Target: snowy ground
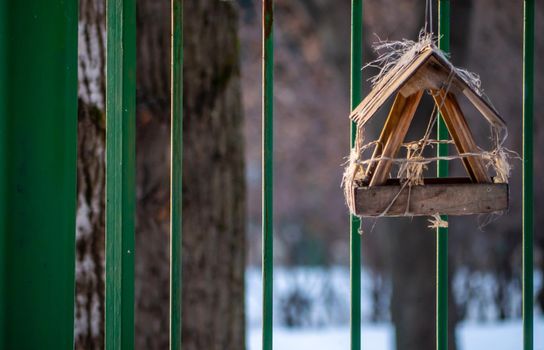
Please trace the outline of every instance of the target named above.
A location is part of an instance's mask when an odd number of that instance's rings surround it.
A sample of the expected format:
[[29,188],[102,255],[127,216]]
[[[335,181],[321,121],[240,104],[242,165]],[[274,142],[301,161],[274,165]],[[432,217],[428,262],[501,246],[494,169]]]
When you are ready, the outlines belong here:
[[[341,266],[330,269],[300,268],[289,270],[277,268],[274,275],[274,350],[316,350],[349,349],[349,271]],[[474,313],[469,310],[469,320],[459,325],[456,334],[460,350],[479,350],[483,349],[504,350],[517,350],[522,348],[522,325],[521,320],[477,322],[475,317],[470,316]],[[362,336],[363,348],[374,350],[394,350],[394,329],[390,323],[370,324],[369,317],[371,308],[370,297],[370,290],[366,287],[370,285],[370,277],[363,272],[362,279],[362,317],[363,321]],[[262,295],[260,270],[249,268],[246,275],[246,307],[248,336],[247,338],[248,350],[261,350],[261,309]],[[287,328],[283,322],[282,303],[295,288],[311,299],[311,306],[306,312],[307,316],[303,321],[303,327]],[[535,350],[544,350],[544,315],[536,313],[534,330],[535,336]],[[540,276],[535,274],[535,290],[542,282]],[[494,315],[493,309],[484,314]],[[512,299],[518,298],[513,294]]]
[[[498,350],[517,350],[522,349],[522,325],[519,320],[499,323],[465,323],[459,326],[457,333],[459,350],[483,350],[487,349]],[[274,349],[281,350],[314,350],[349,349],[349,327],[344,327],[333,328],[290,330],[282,328],[274,328]],[[362,327],[362,347],[371,350],[394,350],[394,335],[392,327],[388,324],[368,326]],[[261,350],[261,329],[253,326],[248,332],[248,350]],[[544,319],[535,319],[535,350],[544,350]]]

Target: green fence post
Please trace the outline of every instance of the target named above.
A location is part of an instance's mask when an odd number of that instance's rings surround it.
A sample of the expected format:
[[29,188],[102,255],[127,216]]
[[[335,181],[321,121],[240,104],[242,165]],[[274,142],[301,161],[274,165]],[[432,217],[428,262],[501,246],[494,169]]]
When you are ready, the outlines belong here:
[[0,262],[0,349],[72,349],[74,340],[75,246],[77,132],[77,64],[78,4],[77,0],[0,0]]
[[181,350],[182,320],[182,195],[183,130],[183,0],[172,0],[171,5],[172,20],[171,65],[171,164],[170,187],[171,195],[170,218],[171,222],[170,233],[170,350]]
[[[361,236],[359,233],[360,223],[360,219],[350,214],[350,323],[350,338],[351,350],[357,350],[361,349]],[[362,40],[363,0],[352,0],[351,13],[351,49],[350,72],[350,105],[351,109],[355,109],[362,99]],[[350,147],[354,146],[357,126],[352,121],[350,124]]]
[[262,213],[262,234],[263,256],[262,267],[263,289],[263,317],[262,346],[263,350],[272,350],[273,338],[273,91],[274,49],[274,15],[273,0],[262,0],[262,32],[263,48],[262,77],[263,81],[262,124]]
[[523,336],[524,350],[532,350],[534,345],[533,332],[533,244],[534,227],[533,214],[534,209],[533,188],[533,148],[534,74],[534,0],[524,0],[523,53],[523,164],[523,199],[522,201],[523,233]]
[[10,186],[6,183],[8,178],[7,173],[9,168],[7,165],[7,148],[8,122],[7,117],[9,113],[7,109],[7,103],[8,99],[6,95],[8,90],[7,73],[9,71],[7,66],[9,49],[7,48],[8,38],[8,13],[9,8],[6,0],[0,0],[0,348],[6,347],[5,332],[7,314],[5,310],[7,303],[6,284],[7,262],[4,258],[7,252],[6,248],[7,238],[7,224],[6,220],[7,208],[7,190]]
[[[437,228],[437,272],[436,303],[436,346],[437,350],[447,350],[448,346],[448,228]],[[448,53],[450,49],[450,0],[439,0],[439,48]],[[448,130],[441,116],[437,119],[437,131],[439,140],[444,140],[449,138]],[[449,171],[448,166],[448,162],[440,159],[437,163],[437,177],[447,177]],[[438,156],[448,156],[448,144],[439,144],[437,152]],[[447,216],[442,216],[442,220],[447,221]]]
[[105,345],[107,350],[133,349],[134,345],[134,252],[135,188],[135,135],[136,39],[136,9],[135,0],[107,0],[107,13],[106,118],[106,286]]

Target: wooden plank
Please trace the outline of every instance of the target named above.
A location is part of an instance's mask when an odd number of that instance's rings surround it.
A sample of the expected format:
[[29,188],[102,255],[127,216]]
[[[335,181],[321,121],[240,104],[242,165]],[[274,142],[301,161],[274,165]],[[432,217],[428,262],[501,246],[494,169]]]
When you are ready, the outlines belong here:
[[398,92],[404,96],[409,96],[421,90],[439,90],[443,85],[446,80],[447,82],[448,75],[440,64],[438,64],[432,56],[423,66],[419,68],[415,74],[410,79],[409,78]]
[[[390,158],[395,157],[398,152],[401,145],[405,138],[424,91],[420,91],[408,97],[398,94],[392,107],[388,121],[390,125],[386,125],[384,129],[384,134],[389,133],[383,151],[380,155],[386,158]],[[368,173],[370,177],[370,185],[373,186],[382,184],[387,180],[392,164],[391,160],[383,159],[377,162],[376,166],[374,162],[369,166]],[[389,127],[388,132],[386,129]]]
[[478,95],[467,85],[467,88],[463,89],[462,92],[483,116],[492,124],[500,128],[506,128],[506,123],[489,103],[482,98]]
[[[380,135],[378,142],[373,152],[371,160],[373,160],[378,157],[381,156],[385,145],[389,139],[393,130],[397,128],[400,119],[401,113],[401,109],[404,105],[407,99],[403,96],[398,93],[395,99]],[[370,162],[365,173],[365,179],[370,179],[376,168],[378,160]]]
[[[436,103],[451,135],[460,154],[467,153],[477,153],[479,150],[473,138],[472,133],[459,105],[455,96],[451,93],[441,90],[433,94]],[[489,183],[490,179],[483,161],[482,157],[466,157],[462,159],[464,165],[473,181],[479,183]]]
[[431,184],[402,189],[401,185],[393,185],[362,187],[354,189],[356,215],[367,217],[390,216],[428,216],[436,214],[447,215],[466,215],[497,212],[506,210],[508,206],[508,184],[460,184]]
[[375,86],[360,104],[354,109],[350,115],[350,118],[355,122],[359,124],[365,124],[396,91],[408,80],[413,76],[432,54],[432,50],[430,48],[425,50],[408,65],[404,67],[396,69],[394,68],[386,74],[379,85]]
[[417,71],[403,86],[399,91],[403,95],[408,96],[420,90],[438,90],[447,86],[449,92],[452,92],[456,94],[461,93],[465,89],[467,85],[457,74],[451,75],[451,70],[438,60],[433,54]]
[[[441,178],[435,177],[431,178],[424,178],[423,181],[425,185],[434,184],[448,185],[449,184],[473,184],[472,180],[468,177],[443,177]],[[389,178],[384,184],[383,186],[391,186],[391,185],[395,186],[401,184],[401,179],[397,178]]]
[[[408,96],[421,89],[437,89],[442,86],[442,83],[447,82],[453,65],[441,55],[433,49],[429,49],[425,50],[408,65],[398,69],[393,68],[383,79],[351,113],[350,118],[357,123],[364,124],[380,109],[387,99],[400,89],[401,94]],[[458,74],[454,74],[450,87],[450,91],[463,93],[481,114],[492,124],[498,127],[502,128],[506,127],[506,123],[501,117],[492,105],[481,96],[463,79]],[[424,66],[425,73],[421,70]]]
[[[506,128],[506,123],[492,105],[481,96],[463,79],[460,76],[456,75],[453,81],[453,84],[457,90],[462,92],[486,119],[492,124],[501,128]],[[438,53],[433,51],[432,55],[433,61],[439,64],[448,71],[451,70],[452,65]]]

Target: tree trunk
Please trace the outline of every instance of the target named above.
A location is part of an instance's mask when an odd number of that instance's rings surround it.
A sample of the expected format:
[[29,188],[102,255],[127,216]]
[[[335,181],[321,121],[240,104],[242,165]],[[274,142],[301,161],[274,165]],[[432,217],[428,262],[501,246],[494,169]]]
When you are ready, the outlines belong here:
[[242,108],[241,99],[237,9],[233,2],[210,0],[186,1],[185,14],[185,78],[184,131],[185,157],[183,166],[184,186],[184,239],[183,246],[184,279],[183,300],[184,318],[182,339],[186,350],[215,349],[245,349],[244,280],[245,256],[245,188]]
[[[183,349],[241,349],[245,348],[244,289],[245,246],[245,190],[241,100],[239,74],[237,11],[231,2],[195,0],[185,1],[184,132],[183,262]],[[164,349],[168,347],[169,249],[169,213],[170,1],[139,0],[137,11],[137,207],[135,273],[136,277],[136,347],[143,349]],[[103,349],[104,289],[104,41],[105,19],[104,0],[80,0],[80,89],[78,187],[79,197],[77,247],[76,349]]]
[[102,349],[104,341],[104,296],[105,218],[104,212],[105,188],[105,115],[104,111],[105,75],[105,59],[104,2],[99,0],[80,0],[80,24],[78,42],[79,69],[78,76],[79,83],[78,92],[79,99],[78,118],[78,180],[77,184],[78,194],[78,205],[76,225],[76,270],[75,349]]
[[391,315],[395,328],[396,350],[423,349],[433,349],[435,342],[435,253],[434,232],[425,227],[424,219],[414,218],[409,225],[392,224],[391,227],[394,231],[390,233],[392,252],[392,278],[393,284],[391,306]]

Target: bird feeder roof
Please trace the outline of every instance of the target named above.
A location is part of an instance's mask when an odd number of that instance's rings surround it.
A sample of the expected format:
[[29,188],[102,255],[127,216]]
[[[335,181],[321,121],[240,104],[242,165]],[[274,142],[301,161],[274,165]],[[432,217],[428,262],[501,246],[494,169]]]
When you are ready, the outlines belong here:
[[435,45],[428,45],[417,52],[408,62],[400,60],[376,83],[371,91],[365,98],[351,113],[349,118],[360,125],[363,125],[374,116],[379,109],[384,105],[389,98],[397,92],[406,97],[422,90],[445,90],[457,94],[463,94],[474,106],[488,122],[499,128],[506,128],[506,123],[493,106],[489,103],[478,89],[467,81],[457,68],[453,65]]

